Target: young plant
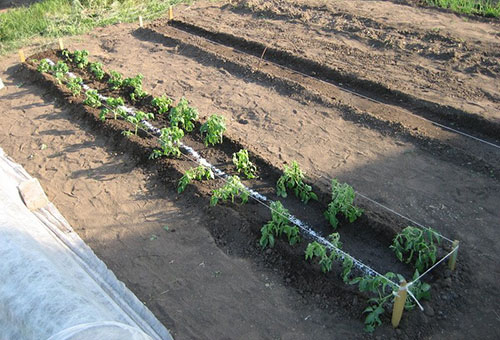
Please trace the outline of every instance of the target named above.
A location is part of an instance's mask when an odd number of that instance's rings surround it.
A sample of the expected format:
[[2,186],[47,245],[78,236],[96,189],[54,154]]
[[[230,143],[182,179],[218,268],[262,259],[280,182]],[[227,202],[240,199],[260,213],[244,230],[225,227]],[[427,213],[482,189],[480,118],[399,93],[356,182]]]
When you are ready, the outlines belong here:
[[70,53],[69,50],[65,49],[61,52],[65,60],[67,60],[69,62],[73,62],[71,51]]
[[287,237],[288,241],[290,245],[294,245],[299,242],[300,242],[299,229],[297,226],[292,226],[289,219],[289,214],[288,210],[284,208],[280,201],[274,201],[270,206],[271,211],[272,219],[264,225],[261,229],[261,234],[260,245],[264,248],[268,246],[272,247],[274,246],[276,237],[280,237],[284,233]]
[[89,64],[89,68],[90,72],[94,74],[95,77],[99,80],[103,79],[105,74],[102,63],[98,62],[94,62]]
[[114,109],[113,108],[114,120],[115,118],[116,120],[119,115],[122,119],[126,120],[126,119],[129,115],[127,111],[126,111],[124,107],[120,106],[119,106]]
[[152,105],[156,107],[158,109],[158,113],[160,114],[164,114],[168,112],[173,102],[173,100],[165,95],[160,96],[162,97],[157,97],[152,99]]
[[139,127],[143,127],[143,121],[145,121],[149,119],[154,119],[154,115],[151,113],[146,113],[142,111],[135,111],[135,116],[133,115],[128,115],[125,119],[125,120],[134,125],[134,134],[137,135]]
[[[315,257],[319,257],[319,263],[321,270],[325,273],[331,271],[332,266],[334,261],[341,257],[335,250],[331,251],[329,255],[326,248],[327,247],[315,241],[308,244],[305,253],[305,260],[313,259]],[[330,235],[331,242],[338,248],[341,249],[340,236],[337,232]]]
[[80,94],[82,89],[81,82],[82,84],[82,78],[80,77],[76,77],[74,78],[70,78],[67,83],[67,86],[74,96],[76,96]]
[[109,114],[110,110],[107,108],[103,107],[100,112],[99,117],[101,121],[105,121],[108,114]]
[[220,143],[222,143],[223,139],[223,133],[225,132],[226,128],[223,116],[215,115],[215,114],[210,116],[208,120],[201,126],[200,131],[202,136],[205,135],[204,140],[205,145],[208,146],[208,144],[214,145]]
[[75,63],[78,68],[83,69],[87,66],[89,62],[88,59],[89,53],[87,50],[83,50],[79,51],[80,50],[75,50],[72,55],[72,59],[73,63]]
[[341,185],[337,180],[333,179],[331,183],[332,185],[332,201],[329,203],[327,211],[326,210],[324,214],[326,218],[334,229],[336,229],[339,222],[337,218],[337,214],[341,213],[352,223],[362,214],[363,210],[354,206],[353,204],[355,196],[355,193],[352,187],[345,183]]
[[[423,299],[426,300],[430,300],[430,288],[432,287],[428,284],[419,280],[413,283],[409,288],[409,290],[415,297],[419,301]],[[409,310],[413,309],[416,305],[413,300],[408,298],[405,304],[405,309]],[[419,271],[415,269],[415,272],[413,276],[412,281],[416,280],[420,275]],[[400,281],[404,278],[398,274]]]
[[229,178],[224,186],[218,189],[213,190],[210,202],[210,206],[214,206],[221,200],[225,201],[229,199],[234,203],[235,197],[240,197],[242,204],[247,203],[249,196],[248,192],[241,182],[239,176],[231,176]]
[[108,81],[108,83],[111,87],[112,90],[116,90],[120,88],[122,85],[123,81],[123,77],[121,73],[114,71],[110,71],[110,77]]
[[124,103],[123,99],[120,97],[115,98],[111,97],[106,98],[106,103],[109,108],[110,109],[102,109],[101,112],[101,120],[105,120],[106,115],[111,112],[113,114],[115,121],[119,115],[122,116],[127,116],[127,114],[123,107]]
[[316,194],[312,191],[312,187],[308,185],[303,182],[304,174],[296,161],[292,161],[291,166],[284,165],[284,172],[282,176],[278,179],[276,188],[277,192],[277,195],[286,198],[287,196],[287,188],[293,190],[296,196],[300,198],[302,202],[307,203],[311,199],[317,200],[318,198]]
[[150,156],[150,159],[155,159],[162,156],[171,156],[178,157],[182,154],[179,148],[180,141],[184,134],[183,130],[182,130],[177,127],[170,127],[166,128],[161,128],[161,134],[159,138],[161,150],[155,149]]
[[352,280],[350,284],[358,284],[358,289],[362,292],[371,292],[377,296],[368,300],[369,306],[362,312],[367,315],[364,322],[365,324],[365,331],[370,333],[374,331],[376,327],[382,324],[380,317],[385,311],[385,304],[389,302],[393,298],[393,294],[398,288],[386,279],[392,280],[398,277],[393,273],[389,272],[384,275],[386,277],[366,275],[362,277],[357,277]]
[[69,71],[67,64],[62,61],[58,61],[53,67],[52,65],[52,71],[54,74],[59,83],[60,84],[61,84],[66,75]]
[[48,59],[42,59],[39,63],[37,69],[39,72],[48,73],[51,71],[51,66],[47,60]]
[[121,132],[122,135],[128,138],[129,137],[133,135],[133,132],[129,130],[125,130]]
[[239,174],[242,170],[244,174],[248,179],[252,179],[256,177],[256,173],[257,169],[255,165],[251,162],[250,163],[248,152],[246,149],[242,149],[236,153],[233,154],[233,158],[232,159],[233,163],[236,167]]
[[87,105],[96,108],[98,108],[103,105],[102,104],[99,98],[99,96],[97,90],[89,90],[85,92],[86,96],[86,99],[82,102]]
[[393,243],[390,248],[395,252],[396,256],[401,262],[410,263],[414,260],[416,269],[420,272],[424,271],[435,263],[437,259],[437,248],[435,243],[440,244],[440,237],[429,228],[425,231],[419,228],[410,226],[406,228],[394,238]]
[[129,88],[130,94],[129,93],[131,101],[136,101],[146,96],[147,94],[142,88],[142,83],[143,75],[139,74],[134,77],[130,78],[126,78],[122,81],[121,86],[125,88]]
[[214,178],[214,175],[211,169],[202,165],[197,166],[199,167],[191,168],[186,171],[179,181],[178,186],[178,193],[182,193],[185,189],[187,185],[191,183],[192,180],[196,180],[200,181],[204,179],[208,180]]
[[198,117],[198,113],[196,109],[189,106],[188,102],[185,98],[181,98],[177,106],[173,107],[170,111],[169,119],[172,126],[180,126],[186,130],[186,132],[191,132],[194,128],[194,122]]
[[342,265],[342,278],[344,282],[346,284],[351,282],[350,276],[354,263],[352,258],[347,256],[344,256],[343,262]]

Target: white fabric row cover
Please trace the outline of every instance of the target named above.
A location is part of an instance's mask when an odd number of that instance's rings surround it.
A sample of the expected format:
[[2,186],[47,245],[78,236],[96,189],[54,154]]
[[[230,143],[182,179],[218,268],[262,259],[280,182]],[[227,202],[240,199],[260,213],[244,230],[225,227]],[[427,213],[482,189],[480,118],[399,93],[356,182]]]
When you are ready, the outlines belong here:
[[51,204],[45,208],[32,212],[25,206],[18,190],[20,184],[31,178],[22,167],[8,158],[0,147],[0,340],[35,339],[65,340],[130,339],[139,340],[162,339],[171,339],[170,335],[147,308],[118,280],[83,242]]

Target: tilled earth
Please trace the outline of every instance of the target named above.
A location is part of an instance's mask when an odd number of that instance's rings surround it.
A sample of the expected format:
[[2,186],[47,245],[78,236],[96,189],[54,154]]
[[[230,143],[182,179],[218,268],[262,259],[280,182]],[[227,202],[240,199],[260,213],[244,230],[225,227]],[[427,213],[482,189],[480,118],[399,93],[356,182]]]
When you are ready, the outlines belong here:
[[[456,15],[387,2],[357,1],[330,4],[292,1],[243,1],[233,5],[209,2],[175,9],[176,22],[167,27],[163,20],[142,30],[132,25],[115,25],[67,43],[69,49],[86,49],[109,68],[131,76],[137,73],[145,74],[144,88],[156,96],[166,93],[176,99],[185,96],[199,109],[202,120],[212,113],[224,114],[228,122],[228,137],[277,167],[296,158],[317,188],[327,193],[329,178],[336,177],[351,184],[360,192],[461,242],[458,271],[451,276],[442,268],[437,268],[445,277],[436,284],[424,314],[417,311],[406,314],[398,331],[385,324],[372,337],[388,338],[497,338],[500,334],[497,308],[498,244],[500,152],[493,147],[444,130],[417,117],[434,118],[447,125],[459,117],[454,127],[493,142],[498,121],[498,22],[466,20]],[[13,55],[1,61],[2,78],[8,87],[0,92],[3,110],[0,131],[0,146],[40,180],[51,198],[81,236],[111,268],[179,339],[239,339],[372,338],[361,330],[364,301],[348,289],[326,296],[304,288],[279,260],[278,250],[259,254],[256,235],[247,232],[249,218],[237,208],[226,206],[211,211],[203,194],[175,195],[175,178],[166,183],[157,170],[123,142],[84,119],[73,106],[54,102],[53,92],[19,72]],[[250,42],[259,42],[270,49],[289,53],[262,55],[251,50],[261,45]],[[377,100],[377,104],[334,87],[339,85]],[[297,65],[305,65],[308,76],[295,74]],[[320,72],[334,69],[331,80]],[[463,124],[469,114],[474,124]],[[300,57],[310,63],[294,64]],[[247,47],[248,56],[237,52]],[[321,68],[313,75],[315,65]]]

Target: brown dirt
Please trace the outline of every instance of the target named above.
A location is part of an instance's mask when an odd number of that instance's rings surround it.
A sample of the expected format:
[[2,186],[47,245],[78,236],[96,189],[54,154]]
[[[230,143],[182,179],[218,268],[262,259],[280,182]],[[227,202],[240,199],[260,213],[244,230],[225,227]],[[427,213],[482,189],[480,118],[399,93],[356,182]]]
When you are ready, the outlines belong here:
[[[284,258],[288,248],[282,247],[261,256],[255,244],[262,212],[252,204],[248,210],[226,206],[208,210],[207,189],[192,189],[179,196],[175,192],[175,176],[178,172],[146,162],[136,146],[83,117],[77,106],[53,102],[53,90],[33,83],[14,67],[14,56],[2,60],[2,78],[8,87],[0,92],[3,122],[0,126],[0,145],[41,181],[49,196],[89,245],[179,339],[198,338],[261,338],[265,339],[350,338],[371,337],[363,333],[360,312],[364,306],[363,297],[340,285],[336,274],[325,278],[316,272],[296,271],[305,267],[298,256],[293,267]],[[374,112],[362,102],[351,97],[340,103],[324,94],[330,87],[319,87],[313,79],[297,87],[288,74],[268,68],[257,71],[251,59],[239,59],[226,53],[222,47],[217,54],[210,50],[210,43],[200,37],[190,38],[158,26],[137,31],[130,25],[120,25],[97,30],[80,42],[68,43],[71,49],[87,49],[108,68],[130,75],[140,72],[145,75],[145,89],[156,96],[165,92],[175,98],[186,96],[201,111],[202,119],[214,112],[222,113],[228,120],[228,137],[248,148],[265,163],[280,167],[284,163],[297,158],[319,190],[326,191],[327,178],[337,177],[352,184],[359,191],[435,228],[446,235],[461,240],[459,272],[452,277],[452,287],[446,279],[434,286],[431,303],[435,314],[407,313],[398,333],[384,325],[373,335],[383,338],[498,338],[500,330],[496,311],[498,272],[498,234],[494,231],[498,222],[499,182],[494,176],[499,170],[498,154],[459,136],[450,136],[417,120],[404,120],[401,115],[381,116],[383,106]],[[208,22],[213,13],[220,13],[219,6],[202,4],[175,14]],[[372,18],[380,21],[380,12],[393,5],[395,12],[401,8],[392,3],[380,3],[380,11],[373,11]],[[468,22],[467,26],[487,31],[493,24]],[[422,28],[432,24],[435,12],[426,23],[427,10],[421,10]],[[227,18],[237,15],[244,21],[247,15],[226,7]],[[338,291],[321,290],[327,278]],[[370,248],[367,258],[384,252]],[[232,34],[242,36],[249,32],[235,29]],[[319,153],[316,144],[325,145]]]

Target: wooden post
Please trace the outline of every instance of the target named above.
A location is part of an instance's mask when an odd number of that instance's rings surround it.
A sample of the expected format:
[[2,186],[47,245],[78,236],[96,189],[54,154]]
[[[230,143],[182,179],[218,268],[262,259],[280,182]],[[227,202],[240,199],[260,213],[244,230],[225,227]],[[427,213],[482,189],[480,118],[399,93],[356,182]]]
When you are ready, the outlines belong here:
[[458,250],[457,248],[459,244],[459,242],[458,240],[454,240],[452,244],[452,248],[454,251],[454,252],[450,257],[448,262],[448,266],[451,271],[453,271],[454,270],[456,266],[456,262]]
[[142,16],[139,16],[139,25],[142,29],[143,25],[143,20]]
[[392,324],[394,328],[398,327],[399,324],[401,319],[405,304],[407,295],[407,291],[406,287],[407,283],[405,279],[400,283],[400,287],[399,289],[393,305],[392,322]]
[[59,46],[60,50],[64,50],[64,46],[62,38],[59,38],[58,43],[59,41]]
[[19,52],[19,57],[21,62],[25,62],[26,59],[25,58],[24,52],[20,49]]
[[173,10],[172,6],[169,6],[169,20],[173,20]]

